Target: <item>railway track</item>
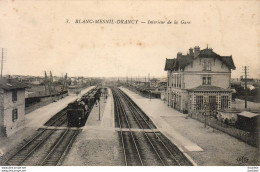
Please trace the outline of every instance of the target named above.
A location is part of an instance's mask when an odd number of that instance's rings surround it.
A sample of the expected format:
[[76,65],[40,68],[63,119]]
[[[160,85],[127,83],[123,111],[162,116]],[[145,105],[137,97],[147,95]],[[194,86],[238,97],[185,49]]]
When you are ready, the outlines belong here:
[[[52,166],[61,165],[61,163],[65,157],[65,156],[71,147],[74,141],[81,130],[80,129],[65,127],[63,126],[68,122],[67,115],[67,106],[47,121],[44,125],[50,127],[42,128],[38,129],[38,133],[34,136],[25,144],[20,148],[6,160],[3,164],[6,165],[20,166],[21,165],[27,165]],[[93,93],[97,90],[97,86],[93,89],[92,89],[87,93],[83,95],[84,97],[93,96]],[[87,110],[89,114],[93,106]]]
[[65,155],[64,152],[67,152],[70,148],[72,144],[79,132],[79,130],[71,130],[67,129],[58,140],[56,143],[48,153],[45,157],[38,165],[43,166],[55,166],[61,163],[61,159],[62,160],[64,156],[62,155]]
[[[65,108],[63,109],[47,121],[44,125],[47,126],[60,126],[67,122],[67,120],[64,120],[68,117],[66,116],[67,114],[67,108]],[[59,121],[60,120],[64,121],[64,123],[60,124]]]
[[[80,130],[67,130],[61,134],[59,134],[53,135],[58,131],[54,129],[50,130],[46,128],[47,129],[43,129],[29,141],[25,144],[17,151],[7,159],[4,163],[6,165],[18,166],[23,165],[27,165],[28,161],[28,159],[32,159],[33,153],[34,155],[37,151],[37,150],[44,146],[49,138],[53,136],[56,140],[58,135],[58,141],[54,142],[56,143],[54,147],[50,150],[47,150],[47,155],[46,152],[41,153],[41,156],[44,156],[46,153],[46,157],[42,160],[40,162],[42,163],[30,164],[31,165],[43,165],[48,164],[57,165],[61,159],[56,159],[60,154],[60,158],[62,157],[61,151],[63,153],[65,149],[69,149],[65,146],[64,145],[70,146],[73,142],[71,141],[74,140],[79,131]],[[55,125],[60,126],[67,120],[61,117],[61,119],[57,118],[50,123],[51,126]],[[56,164],[53,162],[57,161],[57,163]]]
[[[146,160],[145,155],[150,151],[152,156],[156,159],[156,163],[159,163],[159,165],[175,166],[188,165],[192,165],[191,163],[176,146],[171,143],[168,139],[159,132],[152,131],[156,128],[155,126],[138,106],[122,91],[118,89],[112,89],[115,102],[115,111],[117,115],[120,122],[121,123],[120,119],[125,119],[129,122],[127,119],[130,117],[127,117],[131,114],[140,129],[149,129],[153,132],[142,132],[141,137],[145,138],[146,145],[151,148],[149,150],[143,151],[142,145],[145,145],[142,143],[137,142],[142,139],[136,139],[135,133],[131,131],[131,125],[129,124],[128,125],[129,132],[120,132],[121,140],[123,147],[125,159],[125,165],[155,165],[149,163],[154,163],[154,162]],[[131,136],[135,146],[135,150],[133,147],[127,146],[130,141],[124,138],[126,134],[124,133],[130,133]],[[129,111],[128,116],[124,108],[126,105]],[[135,162],[136,160],[136,155],[138,155],[139,163]],[[120,117],[120,115],[125,116],[124,118]],[[133,158],[135,161],[131,161]],[[127,149],[131,149],[130,151]],[[124,103],[125,105],[123,108]],[[121,131],[121,124],[120,129]]]
[[122,130],[120,130],[120,136],[123,149],[124,158],[125,164],[126,166],[131,165],[136,165],[143,166],[143,162],[139,152],[139,150],[136,144],[135,137],[134,139],[133,133],[131,130],[131,128],[125,112],[124,109],[123,107],[122,109],[122,104],[119,97],[117,97],[118,95],[114,92],[113,94],[115,102],[115,110],[118,117],[118,121],[120,129],[122,128],[121,123],[120,115],[118,114],[123,114],[123,116],[124,116],[129,129],[130,129],[130,132],[122,132]]

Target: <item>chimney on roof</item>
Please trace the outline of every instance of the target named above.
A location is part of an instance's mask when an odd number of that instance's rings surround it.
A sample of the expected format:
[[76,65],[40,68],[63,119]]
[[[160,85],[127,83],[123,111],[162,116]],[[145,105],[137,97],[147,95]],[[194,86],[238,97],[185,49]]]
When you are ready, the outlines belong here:
[[200,47],[199,46],[195,46],[194,49],[194,57],[197,57],[199,55],[200,51]]
[[190,56],[193,56],[194,55],[192,47],[191,49],[190,47],[189,52]]
[[180,52],[177,53],[177,58],[181,58],[182,57],[182,53]]

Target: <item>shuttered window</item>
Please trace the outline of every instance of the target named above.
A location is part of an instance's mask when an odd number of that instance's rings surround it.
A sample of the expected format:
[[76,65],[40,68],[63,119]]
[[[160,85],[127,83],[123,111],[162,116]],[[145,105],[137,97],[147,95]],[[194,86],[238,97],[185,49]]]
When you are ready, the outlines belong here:
[[211,77],[203,77],[203,81],[202,85],[211,85]]
[[15,102],[17,101],[17,90],[12,90],[12,101]]

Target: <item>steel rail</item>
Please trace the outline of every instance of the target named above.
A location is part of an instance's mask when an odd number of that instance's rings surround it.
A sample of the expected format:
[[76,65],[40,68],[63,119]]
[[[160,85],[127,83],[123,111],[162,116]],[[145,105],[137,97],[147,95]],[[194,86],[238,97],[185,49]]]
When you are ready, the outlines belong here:
[[149,127],[155,135],[166,149],[168,152],[174,159],[179,166],[181,166],[181,164],[176,158],[173,154],[168,148],[158,135],[153,130],[149,123],[142,117],[144,116],[139,113],[143,113],[136,107],[138,105],[133,106],[133,103],[132,103],[130,98],[121,90],[120,91],[124,94],[126,95],[124,95],[128,100],[128,101],[132,106],[133,107],[134,107],[136,111],[139,115],[145,122]]
[[139,151],[136,143],[132,132],[131,129],[127,116],[125,110],[122,106],[122,101],[121,103],[120,95],[117,93],[116,93],[119,98],[118,99],[119,105],[121,108],[126,120],[130,133],[136,149],[138,156],[140,162],[143,167],[143,162],[141,156],[140,157],[140,152]]
[[[31,154],[45,142],[56,130],[53,130],[49,133],[51,134],[49,134],[45,137],[28,153],[19,164],[20,166]],[[63,124],[66,119],[64,120],[59,124]]]
[[118,116],[118,120],[120,129],[121,142],[122,142],[123,151],[125,163],[126,167],[128,164],[127,163],[126,154],[124,142],[122,131],[121,120],[120,119],[118,106],[117,107],[116,105],[118,105],[118,102],[117,97],[116,99],[114,94],[113,93],[114,97],[113,95],[115,101],[116,112],[117,116]]
[[[163,165],[164,167],[165,165],[165,164],[163,160],[156,149],[154,145],[151,141],[148,135],[146,135],[148,134],[144,132],[145,135],[150,144],[155,152],[157,156]],[[138,119],[135,114],[134,109],[133,110],[131,106],[129,106],[129,110],[130,109],[132,114],[136,120],[140,128],[144,130],[144,127],[143,127]],[[125,101],[126,102],[128,101],[123,97],[123,98]]]
[[63,132],[62,136],[59,138],[55,145],[54,145],[50,151],[40,163],[38,163],[38,165],[43,166],[46,162],[50,156],[55,150],[56,148],[61,142],[65,136],[65,134],[66,136],[69,130],[68,128],[65,132]]
[[[4,164],[7,164],[8,162],[9,161],[15,157],[15,156],[29,145],[34,141],[40,136],[48,129],[46,128],[44,129],[39,133],[36,135],[25,144],[5,161]],[[66,112],[64,113],[59,117],[50,123],[49,126],[51,126],[59,120],[61,120],[59,119],[66,115]],[[90,90],[86,93],[88,95],[94,91],[97,87],[94,88]],[[63,122],[58,123],[58,126],[62,125],[66,120],[67,119],[63,120],[61,121]],[[45,137],[47,138],[42,141],[44,141],[49,137]],[[49,136],[53,133],[52,131],[50,135],[47,135]],[[37,143],[36,147],[38,145]]]
[[[20,152],[24,149],[30,144],[34,141],[46,131],[47,131],[47,128],[45,129],[34,137],[32,138],[34,139],[32,139],[24,145],[14,154],[3,163],[5,164],[12,159]],[[54,129],[51,133],[44,137],[44,139],[42,140],[35,146],[33,148],[29,153],[29,154],[26,155],[18,165],[22,165],[20,164],[23,163],[33,152],[37,148],[48,138],[49,138],[50,135],[54,133],[52,132],[56,131]],[[64,122],[66,119],[62,121],[59,124],[65,123]],[[58,119],[53,122],[53,123],[57,121]]]
[[[46,121],[44,125],[47,126],[51,126],[55,124],[55,122],[56,122],[63,117],[66,116],[66,108],[63,109],[57,113],[61,113],[58,115],[57,114],[50,118],[47,122]],[[54,121],[51,121],[49,125],[48,123],[53,117],[54,119]],[[55,116],[57,115],[57,119],[55,119]]]
[[120,106],[125,117],[126,122],[130,132],[132,140],[133,140],[135,146],[138,156],[140,162],[143,167],[143,162],[139,151],[135,140],[132,132],[131,129],[127,116],[125,110],[122,105],[123,105],[121,99],[120,100],[120,96],[118,93],[118,98],[119,96],[118,101],[119,103],[120,101],[119,106]]
[[80,130],[76,130],[74,134],[70,140],[69,144],[67,145],[63,153],[59,159],[56,164],[56,166],[60,165],[62,160],[67,152],[70,148],[74,141]]

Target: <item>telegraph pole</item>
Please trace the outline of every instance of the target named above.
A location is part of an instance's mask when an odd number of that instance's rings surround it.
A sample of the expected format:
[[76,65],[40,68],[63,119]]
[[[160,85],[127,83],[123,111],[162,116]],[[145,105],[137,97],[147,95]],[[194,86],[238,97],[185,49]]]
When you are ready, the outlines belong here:
[[247,109],[247,80],[248,70],[247,66],[244,66],[244,71],[245,79],[244,77],[245,86],[245,90],[244,94],[245,98],[244,96],[245,100],[245,109]]
[[2,52],[1,61],[1,79],[3,76],[3,70],[4,56],[4,48],[2,48]]
[[150,83],[150,73],[148,74],[148,78],[149,90],[149,98],[151,102],[151,96]]
[[99,105],[99,122],[101,120],[100,113],[100,101],[98,101]]
[[47,85],[46,87],[47,81],[47,76],[46,71],[44,71],[45,73],[44,83],[45,89],[45,97],[47,94]]

